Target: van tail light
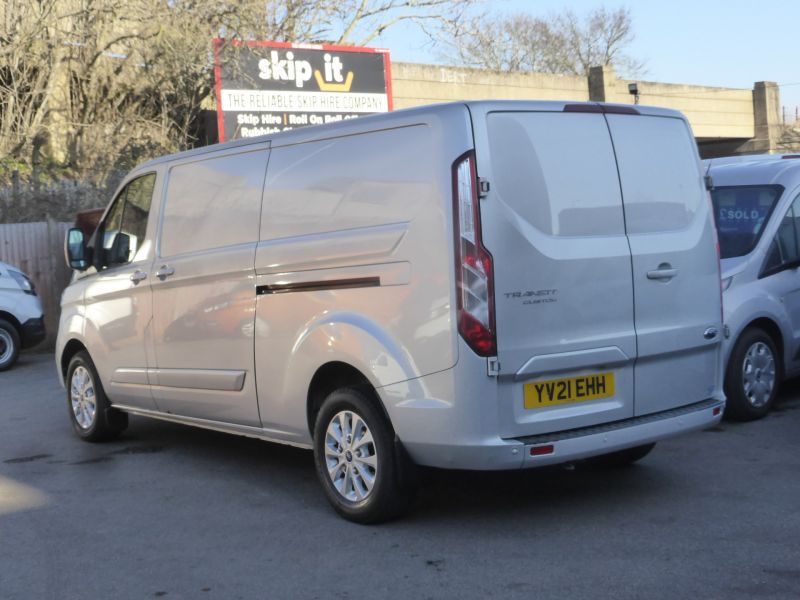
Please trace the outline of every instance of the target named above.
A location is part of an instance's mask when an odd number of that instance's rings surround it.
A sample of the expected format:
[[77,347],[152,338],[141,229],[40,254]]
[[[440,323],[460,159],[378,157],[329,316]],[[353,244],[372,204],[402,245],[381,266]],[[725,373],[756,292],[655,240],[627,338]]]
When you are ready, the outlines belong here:
[[474,152],[470,151],[456,160],[453,166],[453,180],[456,286],[458,332],[477,355],[487,357],[496,355],[493,271],[492,257],[482,244],[477,178]]

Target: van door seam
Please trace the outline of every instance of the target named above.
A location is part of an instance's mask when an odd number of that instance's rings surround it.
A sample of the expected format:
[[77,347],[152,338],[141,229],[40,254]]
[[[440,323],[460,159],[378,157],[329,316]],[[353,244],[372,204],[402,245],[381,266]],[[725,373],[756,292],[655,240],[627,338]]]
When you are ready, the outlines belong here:
[[603,118],[606,124],[612,149],[614,156],[623,214],[623,222],[626,240],[629,250],[630,269],[631,277],[632,307],[633,317],[634,339],[636,351],[636,355],[633,360],[632,394],[633,414],[636,415],[636,374],[637,364],[639,360],[639,340],[637,327],[636,310],[636,283],[633,253],[627,226],[626,207],[619,163],[613,136],[607,114],[603,113]]

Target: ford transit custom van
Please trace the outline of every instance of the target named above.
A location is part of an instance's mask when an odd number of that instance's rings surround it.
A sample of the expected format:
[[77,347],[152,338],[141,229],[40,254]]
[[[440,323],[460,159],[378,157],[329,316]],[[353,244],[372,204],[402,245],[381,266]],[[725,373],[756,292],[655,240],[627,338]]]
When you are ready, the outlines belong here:
[[488,101],[430,106],[202,148],[146,162],[126,177],[91,239],[72,229],[65,250],[76,275],[64,293],[56,356],[59,375],[66,385],[70,420],[78,436],[90,441],[112,438],[126,427],[130,413],[313,449],[319,480],[334,509],[350,520],[373,523],[396,515],[409,505],[413,464],[458,469],[515,469],[604,457],[605,462],[628,463],[643,457],[658,440],[716,424],[722,411],[720,275],[715,233],[703,173],[689,125],[681,114],[671,110],[590,103]]

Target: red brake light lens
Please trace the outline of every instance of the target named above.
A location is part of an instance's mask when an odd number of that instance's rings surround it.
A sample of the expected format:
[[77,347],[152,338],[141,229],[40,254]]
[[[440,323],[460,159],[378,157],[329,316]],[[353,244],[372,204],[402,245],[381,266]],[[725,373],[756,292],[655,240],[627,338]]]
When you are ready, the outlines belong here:
[[457,317],[459,333],[476,354],[487,357],[496,355],[493,276],[492,257],[482,244],[477,179],[474,152],[467,152],[453,164],[453,193],[454,201]]

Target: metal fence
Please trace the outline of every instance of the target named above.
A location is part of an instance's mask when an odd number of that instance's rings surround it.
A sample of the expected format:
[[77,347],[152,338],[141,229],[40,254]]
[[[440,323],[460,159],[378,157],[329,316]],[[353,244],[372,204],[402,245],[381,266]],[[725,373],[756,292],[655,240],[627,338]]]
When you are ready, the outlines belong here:
[[47,221],[45,222],[0,224],[0,261],[18,267],[32,279],[43,304],[47,337],[44,343],[36,348],[43,349],[53,348],[59,321],[61,293],[69,282],[71,275],[70,269],[66,266],[63,253],[63,242],[65,235],[71,224],[62,222]]

